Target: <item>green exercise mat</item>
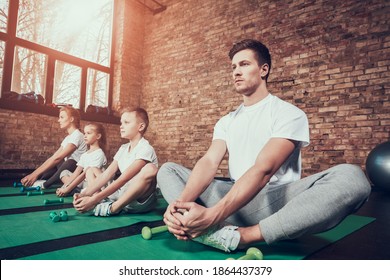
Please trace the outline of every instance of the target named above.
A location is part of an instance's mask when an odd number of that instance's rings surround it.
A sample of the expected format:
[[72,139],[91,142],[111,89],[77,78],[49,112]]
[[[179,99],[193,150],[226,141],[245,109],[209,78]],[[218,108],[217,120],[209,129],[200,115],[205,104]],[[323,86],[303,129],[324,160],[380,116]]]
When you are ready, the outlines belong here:
[[[165,232],[155,236],[150,240],[144,240],[140,234],[123,238],[86,245],[30,256],[22,259],[37,260],[142,260],[223,260],[229,257],[237,258],[245,253],[245,249],[232,253],[226,253],[193,241],[180,241],[175,238],[169,233]],[[375,220],[374,218],[351,215],[336,227],[326,232],[301,238],[294,240],[282,241],[272,245],[268,245],[264,242],[255,245],[264,253],[264,259],[269,260],[296,260],[303,259],[309,255],[331,244],[356,231]]]
[[[0,196],[0,210],[16,209],[19,208],[39,206],[44,206],[44,200],[47,199],[51,200],[54,199],[58,199],[60,198],[56,196],[55,191],[50,190],[48,193],[45,189],[45,194],[41,195],[27,196],[27,193],[22,193],[15,196]],[[72,203],[73,201],[73,197],[64,197],[64,203]]]
[[[124,214],[108,217],[96,217],[90,214],[81,214],[72,208],[67,209],[51,210],[10,215],[6,215],[0,216],[0,221],[1,225],[0,232],[0,249],[61,238],[116,228],[127,226],[141,222],[150,222],[158,220],[162,220],[162,215],[166,205],[161,204],[153,211],[146,214]],[[50,213],[54,210],[58,215],[61,210],[66,210],[68,213],[68,221],[53,222],[49,217]]]
[[[22,192],[20,191],[20,187],[12,188],[14,187],[0,187],[0,197],[19,196],[25,196],[27,193],[27,191]],[[55,193],[57,188],[56,186],[56,188],[44,189],[41,190],[45,192],[46,193]],[[37,191],[33,191],[31,192],[35,192]]]

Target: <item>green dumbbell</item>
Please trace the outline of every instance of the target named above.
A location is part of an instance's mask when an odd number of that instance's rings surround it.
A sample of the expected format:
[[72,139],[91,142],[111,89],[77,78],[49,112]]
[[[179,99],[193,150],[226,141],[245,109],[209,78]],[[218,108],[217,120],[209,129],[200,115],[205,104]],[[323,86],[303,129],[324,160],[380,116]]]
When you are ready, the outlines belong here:
[[61,212],[60,210],[60,214],[59,217],[60,215],[60,220],[63,221],[67,221],[68,219],[68,214],[66,210],[62,210]]
[[155,227],[154,228],[150,228],[146,226],[142,228],[142,237],[146,240],[148,240],[152,238],[152,235],[159,233],[168,231],[168,227],[165,225],[161,226]]
[[56,204],[63,203],[64,201],[64,199],[62,198],[58,199],[54,199],[54,200],[45,199],[44,201],[44,205],[52,204]]
[[27,196],[42,195],[44,195],[44,191],[40,191],[36,192],[27,192]]
[[23,187],[23,184],[20,182],[14,182],[13,185],[14,188],[19,187]]
[[56,222],[60,221],[60,216],[57,216],[59,215],[55,212],[50,212],[49,217],[52,221],[52,222]]
[[[247,250],[245,255],[237,259],[238,260],[263,260],[263,254],[258,248],[252,247]],[[234,258],[229,258],[226,260],[234,260]]]
[[40,191],[40,187],[38,186],[34,186],[36,187],[20,187],[20,192],[29,191]]

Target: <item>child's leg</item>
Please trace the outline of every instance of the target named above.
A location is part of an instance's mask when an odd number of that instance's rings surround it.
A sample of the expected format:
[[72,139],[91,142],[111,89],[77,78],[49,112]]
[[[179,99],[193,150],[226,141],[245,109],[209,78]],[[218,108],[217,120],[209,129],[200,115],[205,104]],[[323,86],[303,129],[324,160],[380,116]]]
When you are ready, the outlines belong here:
[[60,181],[60,176],[61,172],[65,170],[68,170],[73,173],[77,166],[77,162],[76,161],[72,159],[69,159],[64,162],[61,165],[58,169],[43,185],[44,188],[48,188],[55,183],[61,182]]
[[69,184],[70,182],[70,178],[72,174],[73,173],[68,170],[63,170],[60,175],[60,180],[65,184]]
[[88,167],[85,172],[85,180],[81,192],[85,191],[85,190],[90,188],[95,185],[96,179],[104,172],[100,169],[95,167]]
[[154,164],[150,163],[145,165],[141,170],[133,179],[129,181],[128,185],[124,192],[120,195],[116,201],[112,203],[110,212],[113,214],[119,213],[122,209],[130,203],[136,200],[141,203],[145,201],[155,192],[156,186],[156,180],[157,168]]
[[42,180],[47,180],[53,176],[57,171],[59,168],[64,162],[65,161],[61,161],[60,163],[53,167],[49,169],[42,173],[40,177],[37,179]]

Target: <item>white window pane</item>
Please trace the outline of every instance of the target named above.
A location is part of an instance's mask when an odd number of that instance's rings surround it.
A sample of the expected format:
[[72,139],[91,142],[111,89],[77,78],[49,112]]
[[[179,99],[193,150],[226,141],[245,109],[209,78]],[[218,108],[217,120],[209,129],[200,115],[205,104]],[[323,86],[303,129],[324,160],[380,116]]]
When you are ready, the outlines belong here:
[[80,105],[79,99],[80,101],[81,76],[81,68],[61,61],[56,61],[55,68],[54,84],[53,97],[53,103],[58,104],[69,104],[78,109]]
[[8,0],[0,0],[0,32],[2,32],[6,33],[7,22],[8,16]]
[[104,107],[107,106],[108,100],[108,95],[109,75],[103,72],[92,69],[88,69],[88,77],[87,96],[87,100],[86,105],[92,105]]
[[24,39],[91,61],[103,65],[108,66],[109,62],[111,42],[111,28],[113,8],[113,0],[20,0],[18,24],[17,29],[17,36]]
[[40,94],[44,96],[47,57],[44,54],[33,51],[22,47],[16,46],[15,51],[13,68],[12,83],[11,90],[18,93],[22,93],[35,92],[36,94]]

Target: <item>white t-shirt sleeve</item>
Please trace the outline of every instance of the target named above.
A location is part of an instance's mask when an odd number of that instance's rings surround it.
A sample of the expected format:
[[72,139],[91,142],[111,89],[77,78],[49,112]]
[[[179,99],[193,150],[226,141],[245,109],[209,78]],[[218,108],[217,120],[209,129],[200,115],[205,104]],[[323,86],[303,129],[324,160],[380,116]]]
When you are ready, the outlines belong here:
[[144,160],[150,162],[155,162],[156,155],[154,150],[152,146],[148,145],[142,145],[142,146],[137,152],[135,157],[136,161],[138,159]]
[[213,138],[213,140],[221,140],[226,141],[227,137],[227,127],[229,119],[229,115],[226,115],[219,120],[214,127]]
[[61,146],[64,147],[68,144],[72,144],[78,147],[83,143],[83,137],[82,133],[73,133],[69,135],[63,140]]
[[61,144],[61,147],[64,148],[69,144],[75,145],[76,149],[69,157],[65,158],[66,159],[73,159],[77,162],[79,161],[81,156],[87,149],[87,147],[84,141],[84,137],[82,133],[78,130],[75,130],[73,133],[65,137]]
[[278,107],[273,113],[275,118],[274,119],[274,123],[272,129],[271,138],[284,138],[289,139],[300,142],[300,146],[303,147],[307,146],[309,143],[309,137],[308,120],[306,115],[303,111],[296,107],[290,104],[285,102],[283,106]]

